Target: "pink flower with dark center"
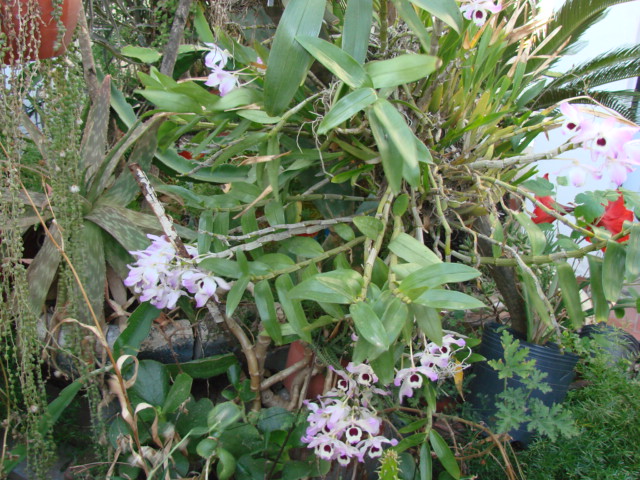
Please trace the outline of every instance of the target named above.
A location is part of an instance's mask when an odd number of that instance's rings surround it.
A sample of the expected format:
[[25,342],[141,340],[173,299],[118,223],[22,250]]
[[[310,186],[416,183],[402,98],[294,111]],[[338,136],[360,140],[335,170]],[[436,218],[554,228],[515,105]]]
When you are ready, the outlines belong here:
[[476,25],[480,26],[484,25],[488,16],[488,12],[493,13],[497,13],[501,11],[503,7],[499,4],[496,4],[492,1],[486,0],[471,0],[461,6],[461,10],[465,18],[473,21]]

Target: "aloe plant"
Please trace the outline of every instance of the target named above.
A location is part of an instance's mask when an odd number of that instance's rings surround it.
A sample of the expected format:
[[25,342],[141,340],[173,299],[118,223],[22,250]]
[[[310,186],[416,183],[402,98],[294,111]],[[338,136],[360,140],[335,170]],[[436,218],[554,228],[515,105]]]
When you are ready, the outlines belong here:
[[[110,118],[111,90],[111,79],[107,76],[102,83],[97,99],[90,109],[82,138],[81,162],[84,184],[78,185],[77,200],[82,205],[83,219],[82,230],[74,233],[81,247],[79,254],[84,268],[79,269],[80,278],[98,318],[104,321],[105,288],[108,268],[112,269],[123,279],[127,272],[126,265],[132,261],[129,251],[143,249],[150,243],[143,232],[159,232],[159,226],[156,217],[128,208],[139,196],[139,188],[125,164],[134,162],[149,168],[157,148],[157,131],[162,117],[156,116],[144,122],[136,121],[115,145],[107,150],[107,134]],[[54,244],[60,240],[58,228],[53,224],[50,229],[53,238],[47,237],[27,270],[29,285],[29,302],[34,312],[41,312],[61,263],[61,253]],[[34,215],[33,208],[38,208],[44,221],[50,219],[56,207],[48,204],[48,198],[41,194],[24,194],[24,201],[31,209],[23,225],[38,223],[38,217]],[[42,133],[25,115],[23,123],[34,143],[39,146],[43,145]],[[88,316],[86,308],[81,304],[77,307]],[[183,233],[188,237],[192,234],[185,229]]]

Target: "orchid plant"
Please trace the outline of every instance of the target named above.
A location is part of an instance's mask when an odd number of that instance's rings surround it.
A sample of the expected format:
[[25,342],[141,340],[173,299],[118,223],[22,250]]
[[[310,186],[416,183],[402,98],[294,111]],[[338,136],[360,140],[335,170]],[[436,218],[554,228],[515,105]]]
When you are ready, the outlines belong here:
[[[555,204],[549,182],[534,180],[536,163],[577,147],[592,150],[593,166],[575,165],[568,176],[577,184],[587,174],[607,173],[617,186],[640,161],[632,119],[593,121],[576,102],[592,95],[540,105],[553,91],[545,76],[565,50],[610,2],[596,2],[589,12],[570,0],[554,20],[540,21],[536,1],[438,1],[415,0],[327,2],[323,0],[289,0],[272,39],[260,44],[209,26],[201,8],[193,21],[202,44],[190,50],[204,53],[192,68],[193,77],[177,80],[151,67],[139,76],[143,87],[136,92],[165,114],[155,161],[189,182],[204,182],[211,188],[204,194],[192,185],[169,185],[154,181],[155,190],[199,212],[197,244],[183,246],[170,226],[145,249],[131,252],[135,259],[125,284],[142,300],[169,311],[189,296],[237,339],[244,355],[251,398],[244,400],[254,412],[266,407],[305,410],[308,426],[301,439],[320,459],[344,466],[376,457],[393,464],[395,456],[419,445],[421,469],[431,468],[431,450],[451,476],[460,479],[461,473],[452,451],[433,425],[433,418],[453,419],[436,410],[436,396],[450,378],[457,389],[471,360],[470,339],[452,329],[468,311],[494,317],[504,303],[516,328],[540,343],[567,328],[579,327],[584,320],[575,273],[565,259],[585,256],[606,246],[604,260],[589,256],[597,317],[605,315],[621,293],[624,266],[628,280],[638,275],[639,228],[620,221],[612,238],[600,231],[612,225],[606,214],[586,220],[584,208],[575,208],[576,224],[565,218],[570,209]],[[302,340],[307,347],[305,359],[268,377],[265,367],[268,348]],[[552,245],[542,229],[553,217],[593,243],[583,247],[574,242]],[[536,135],[561,127],[571,140],[555,151],[531,155],[527,150]],[[316,401],[305,399],[309,376],[324,371],[326,392]],[[537,275],[542,264],[550,271],[561,294],[551,293]],[[278,396],[272,388],[289,375],[297,376],[289,396]],[[484,278],[494,279],[501,300],[479,294]],[[239,306],[253,305],[255,321],[242,322]],[[569,11],[578,25],[571,31],[560,22]],[[524,208],[522,198],[534,202],[533,220]],[[608,209],[621,209],[619,194]]]

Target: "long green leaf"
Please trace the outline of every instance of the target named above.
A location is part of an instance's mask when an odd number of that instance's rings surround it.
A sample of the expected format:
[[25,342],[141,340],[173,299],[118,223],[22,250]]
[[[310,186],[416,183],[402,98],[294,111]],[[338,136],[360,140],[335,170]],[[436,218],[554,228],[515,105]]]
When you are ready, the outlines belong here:
[[603,263],[602,259],[589,255],[588,259],[590,275],[590,282],[591,298],[594,310],[594,315],[596,322],[607,322],[610,309],[605,296],[602,282],[603,276]]
[[287,5],[280,20],[269,57],[265,79],[265,108],[267,113],[272,116],[280,115],[284,112],[293,98],[299,86],[304,80],[311,64],[311,58],[307,51],[294,39],[298,36],[318,36],[322,23],[326,0],[291,0]]
[[95,100],[90,109],[86,124],[81,146],[81,157],[82,161],[81,166],[85,172],[85,188],[89,190],[94,177],[100,166],[104,157],[106,145],[110,108],[111,78],[108,74],[104,79],[98,91]]
[[[102,195],[100,201],[124,207],[131,203],[140,193],[139,187],[129,169],[125,167],[116,180],[113,186],[109,187]],[[156,152],[158,142],[157,137],[160,123],[158,122],[144,133],[137,142],[127,161],[127,166],[135,163],[139,165],[144,171],[148,171]]]
[[640,224],[636,224],[631,227],[630,237],[627,243],[627,253],[625,262],[626,274],[626,280],[630,282],[636,280],[640,274]]
[[427,11],[441,20],[455,30],[459,35],[462,31],[463,25],[463,18],[459,7],[455,0],[409,0],[415,5]]
[[414,317],[417,325],[429,339],[439,345],[442,344],[443,333],[442,328],[442,320],[440,315],[437,310],[431,307],[419,304],[414,302],[415,303],[410,304],[410,310]]
[[417,303],[438,309],[457,310],[464,310],[468,309],[481,308],[485,306],[481,301],[469,295],[457,291],[434,288],[428,290],[414,300]]
[[562,294],[563,303],[566,309],[569,318],[574,329],[582,328],[584,321],[584,315],[581,304],[579,288],[574,273],[573,269],[567,262],[562,262],[557,265],[558,277],[558,281]]
[[146,339],[151,329],[154,320],[160,315],[161,311],[149,303],[146,302],[139,305],[127,320],[127,326],[118,337],[115,342],[113,348],[113,354],[116,359],[123,355],[137,355],[142,342]]
[[390,250],[399,257],[410,263],[415,263],[421,266],[427,266],[442,262],[433,251],[417,240],[406,233],[400,233],[395,239],[390,242],[389,247]]
[[442,62],[437,57],[421,54],[405,54],[391,59],[371,62],[365,65],[365,69],[371,78],[374,88],[394,87],[422,79],[434,72]]
[[448,473],[455,479],[459,479],[461,474],[459,466],[452,451],[442,437],[433,429],[429,433],[429,439],[433,449],[441,463]]
[[333,128],[339,125],[352,117],[357,113],[375,102],[378,98],[375,91],[370,88],[361,88],[350,93],[336,102],[327,113],[321,122],[318,128],[318,134],[323,135]]
[[608,240],[603,262],[602,277],[603,290],[606,299],[614,304],[618,299],[623,286],[625,277],[623,273],[625,268],[626,252],[625,247],[613,240]]
[[371,306],[363,301],[350,305],[350,312],[355,324],[356,330],[363,338],[377,348],[385,350],[389,348],[387,333],[381,321]]
[[[106,279],[106,264],[102,233],[100,227],[92,222],[84,220],[82,229],[78,232],[77,237],[82,247],[79,251],[82,260],[81,261],[82,268],[78,270],[78,274],[84,289],[89,298],[92,309],[98,320],[102,323],[104,319],[105,285]],[[78,304],[79,317],[88,323],[92,323],[90,311],[83,299]]]
[[227,317],[233,316],[232,315],[239,304],[249,283],[250,279],[249,275],[243,274],[234,284],[231,289],[227,295],[226,312]]
[[294,300],[289,297],[289,292],[293,287],[293,283],[288,275],[282,275],[276,279],[275,285],[279,300],[283,310],[294,332],[303,340],[309,343],[312,341],[310,332],[308,329],[309,324],[305,315],[300,301]]
[[239,364],[235,354],[224,354],[177,364],[169,364],[165,366],[171,375],[177,375],[181,372],[188,374],[191,378],[204,379],[209,378],[224,374],[228,370],[230,366]]
[[419,182],[419,169],[417,151],[414,135],[403,116],[385,99],[380,98],[372,105],[370,118],[375,117],[377,126],[373,131],[381,153],[385,172],[389,177],[393,169],[399,169],[407,182],[416,188]]
[[364,62],[367,54],[373,16],[373,0],[348,0],[345,13],[342,43],[342,49],[351,55],[355,60],[361,64]]
[[540,227],[533,222],[529,216],[522,212],[514,212],[514,215],[520,224],[524,227],[530,242],[532,253],[535,256],[543,253],[546,245],[546,238]]
[[422,21],[411,4],[410,6],[408,0],[393,0],[399,15],[411,30],[420,43],[424,51],[430,51],[430,34]]
[[412,298],[415,298],[422,294],[426,289],[440,286],[446,283],[462,282],[476,278],[481,274],[478,270],[462,264],[446,263],[437,263],[420,269],[412,273],[403,280],[398,287],[400,291]]
[[176,377],[173,383],[162,406],[162,410],[164,414],[172,413],[180,407],[183,403],[187,401],[190,395],[193,381],[192,377],[185,373],[179,373]]
[[255,285],[254,290],[254,296],[259,315],[267,333],[276,344],[279,345],[283,343],[282,334],[279,321],[277,317],[274,298],[268,280],[262,280]]
[[325,40],[315,37],[303,36],[299,36],[295,39],[319,62],[339,79],[352,88],[356,89],[361,87],[372,86],[371,81],[361,64],[345,51]]
[[[29,303],[33,312],[39,315],[42,311],[45,300],[58,270],[61,258],[61,254],[49,237],[46,237],[44,243],[27,269],[27,277],[29,292]],[[62,243],[59,228],[54,224],[49,229],[50,233],[58,244]]]
[[100,205],[84,218],[97,224],[107,232],[128,251],[133,251],[143,249],[150,244],[148,240],[138,227],[126,217],[122,213],[118,208],[106,205]]

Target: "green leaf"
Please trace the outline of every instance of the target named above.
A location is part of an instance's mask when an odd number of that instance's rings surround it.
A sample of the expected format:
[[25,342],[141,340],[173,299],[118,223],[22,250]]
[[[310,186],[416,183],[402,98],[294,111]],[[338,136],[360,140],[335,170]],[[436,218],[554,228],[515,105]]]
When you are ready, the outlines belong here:
[[85,171],[84,176],[85,188],[89,190],[94,177],[101,165],[105,155],[110,108],[111,84],[111,78],[108,74],[104,79],[97,93],[97,97],[92,104],[91,108],[88,115],[81,146],[81,168]]
[[431,429],[429,433],[429,439],[433,449],[441,463],[448,473],[456,479],[460,479],[460,468],[450,448],[444,440],[435,430]]
[[405,193],[398,196],[395,200],[392,207],[392,212],[394,216],[401,216],[405,214],[408,208],[410,199],[409,195]]
[[279,122],[282,118],[278,116],[274,117],[270,116],[265,112],[261,110],[254,110],[240,110],[235,113],[241,117],[252,121],[253,122],[261,124],[273,124]]
[[613,240],[608,240],[603,262],[602,273],[602,282],[604,294],[606,299],[611,302],[617,302],[624,283],[624,276],[626,257],[626,251],[624,246]]
[[128,389],[128,393],[133,404],[136,405],[142,402],[146,402],[155,407],[159,407],[165,403],[169,389],[169,374],[164,365],[158,362],[151,360],[140,360],[138,367],[138,374],[134,385]]
[[546,246],[546,238],[544,233],[537,224],[534,223],[528,215],[523,212],[514,212],[514,215],[519,223],[523,226],[528,236],[532,251],[532,255],[536,256],[542,254]]
[[281,306],[293,330],[300,338],[308,343],[312,342],[311,334],[308,328],[309,325],[300,302],[289,297],[289,291],[293,289],[293,284],[289,275],[282,275],[277,278],[275,283],[276,289]]
[[224,402],[216,405],[214,407],[209,413],[207,417],[207,425],[209,426],[209,430],[213,432],[222,432],[238,420],[241,416],[241,410],[234,402]]
[[203,269],[210,271],[222,277],[235,278],[239,278],[241,275],[240,269],[237,262],[226,258],[207,258],[198,262],[198,266]]
[[282,248],[297,256],[304,258],[314,258],[324,253],[324,251],[319,243],[313,239],[308,237],[292,237],[282,242]]
[[311,64],[311,58],[307,51],[294,39],[299,36],[312,36],[317,37],[321,28],[325,8],[326,0],[290,0],[286,7],[278,25],[267,64],[264,87],[266,112],[273,117],[284,112],[293,98],[299,86],[304,80]]
[[[29,304],[33,313],[39,315],[41,314],[46,298],[57,273],[61,258],[61,254],[51,239],[47,236],[35,257],[27,269],[27,279],[29,291]],[[57,224],[52,224],[49,230],[56,242],[60,244],[62,240]]]
[[436,57],[422,54],[405,54],[386,60],[374,61],[366,64],[365,69],[372,81],[375,89],[394,87],[405,84],[411,83],[426,77],[435,71],[442,62]]
[[420,452],[420,462],[419,464],[420,480],[432,480],[432,464],[431,451],[427,446],[426,442],[421,445]]
[[631,282],[636,280],[640,274],[640,224],[634,224],[631,228],[630,237],[627,243],[627,253],[625,263],[626,273],[625,277],[627,281]]
[[358,334],[360,335],[375,347],[381,349],[385,350],[389,348],[387,334],[381,321],[371,306],[363,301],[350,305],[350,312],[354,322]]
[[481,308],[485,306],[481,301],[469,295],[455,291],[435,288],[428,290],[414,300],[414,302],[434,308],[438,309],[457,310],[464,310],[468,309]]
[[121,55],[128,57],[135,58],[145,63],[149,64],[157,62],[163,56],[156,50],[151,48],[129,45],[125,45],[120,51]]
[[360,88],[339,99],[326,114],[320,123],[318,129],[318,135],[324,135],[329,131],[352,117],[357,113],[375,102],[378,98],[375,90],[368,88]]
[[410,304],[410,309],[418,326],[429,339],[439,345],[442,343],[443,333],[441,316],[436,309],[416,303]]
[[236,469],[236,459],[231,453],[224,449],[218,446],[216,453],[218,458],[218,462],[216,466],[216,474],[218,480],[227,480],[233,477]]
[[399,15],[412,31],[415,37],[420,43],[424,51],[430,51],[430,39],[431,37],[427,29],[413,7],[407,0],[393,0]]
[[414,263],[423,266],[428,266],[433,264],[442,262],[433,251],[417,240],[406,233],[402,233],[389,243],[389,249],[397,256],[410,263]]
[[268,280],[262,280],[255,285],[254,290],[254,296],[259,315],[267,333],[276,344],[279,345],[283,343],[282,334],[279,321],[277,317],[274,298]]
[[196,435],[208,434],[209,430],[205,420],[213,409],[214,406],[212,401],[208,398],[202,398],[196,402],[194,399],[189,401],[185,407],[185,414],[178,416],[176,423],[176,430],[183,438],[189,434]]
[[196,5],[196,11],[194,17],[194,27],[197,34],[200,40],[204,43],[214,43],[216,40],[214,35],[205,16],[204,11],[202,4],[198,3]]
[[191,388],[193,380],[187,373],[182,373],[177,375],[173,384],[162,407],[162,411],[166,414],[175,412],[178,408],[181,405],[188,400],[191,392]]
[[[76,234],[76,239],[82,247],[78,251],[78,259],[83,268],[78,269],[78,275],[88,297],[92,309],[99,322],[104,322],[105,285],[106,279],[106,264],[102,231],[95,223],[85,220],[81,229]],[[85,322],[92,323],[90,310],[84,299],[79,299],[78,302],[76,315]]]
[[371,239],[376,240],[384,228],[384,225],[380,219],[370,216],[358,216],[353,218],[353,222],[356,226],[366,237]]
[[227,295],[226,312],[227,317],[233,316],[232,315],[239,304],[249,283],[250,278],[247,274],[243,274],[234,284],[231,288]]
[[333,230],[344,240],[348,242],[355,239],[355,234],[353,230],[349,225],[345,224],[337,224],[333,226]]
[[295,38],[312,56],[343,82],[352,88],[355,89],[365,86],[371,86],[371,81],[361,64],[345,51],[325,40],[315,37],[309,37],[299,36]]
[[38,427],[39,432],[45,435],[48,431],[57,421],[79,392],[83,385],[82,379],[78,379],[67,386],[58,393],[55,399],[50,402],[47,408],[48,415],[41,417]]
[[398,287],[401,292],[413,299],[421,295],[427,289],[437,287],[446,283],[462,282],[476,278],[481,274],[478,270],[462,264],[446,263],[440,263],[421,268],[413,272],[402,281]]
[[115,342],[113,348],[113,354],[116,359],[123,355],[132,355],[136,356],[142,343],[148,335],[151,329],[154,320],[160,315],[161,311],[148,302],[139,305],[127,320],[127,326],[118,337]]
[[201,440],[196,447],[196,453],[203,458],[207,459],[214,455],[218,445],[218,441],[212,438],[207,437]]
[[181,371],[187,374],[192,378],[205,379],[217,376],[226,373],[230,366],[234,365],[238,365],[238,361],[234,354],[229,354],[217,355],[204,358],[176,364],[168,364],[165,366],[171,375],[178,375]]
[[573,269],[568,263],[562,262],[557,265],[558,277],[558,281],[562,294],[563,303],[566,309],[569,318],[574,329],[580,329],[584,324],[584,315],[581,304],[580,293]]
[[425,10],[438,18],[455,30],[459,34],[461,34],[463,27],[463,18],[458,5],[454,0],[409,0],[415,5]]
[[213,218],[213,212],[210,210],[206,210],[201,215],[199,220],[198,229],[197,245],[198,247],[198,254],[203,255],[210,252],[212,242],[213,238],[211,234],[213,230],[214,219]]
[[419,168],[415,136],[407,124],[405,119],[393,106],[389,101],[379,98],[373,105],[369,113],[370,120],[375,119],[372,125],[372,130],[381,154],[385,173],[389,176],[392,169],[399,169],[403,176],[412,187],[417,187],[419,180]]
[[363,284],[363,280],[361,275],[353,270],[343,269],[336,270],[316,275],[302,282],[289,291],[288,296],[292,299],[303,300],[313,300],[317,302],[345,304],[350,304],[355,302],[361,291]]
[[342,40],[342,49],[351,55],[355,60],[361,64],[364,62],[367,54],[373,16],[373,0],[350,0],[347,4],[344,19],[344,24]]
[[294,426],[296,418],[291,412],[282,407],[270,407],[260,411],[256,425],[259,430],[264,433],[269,433],[277,431],[288,431]]

